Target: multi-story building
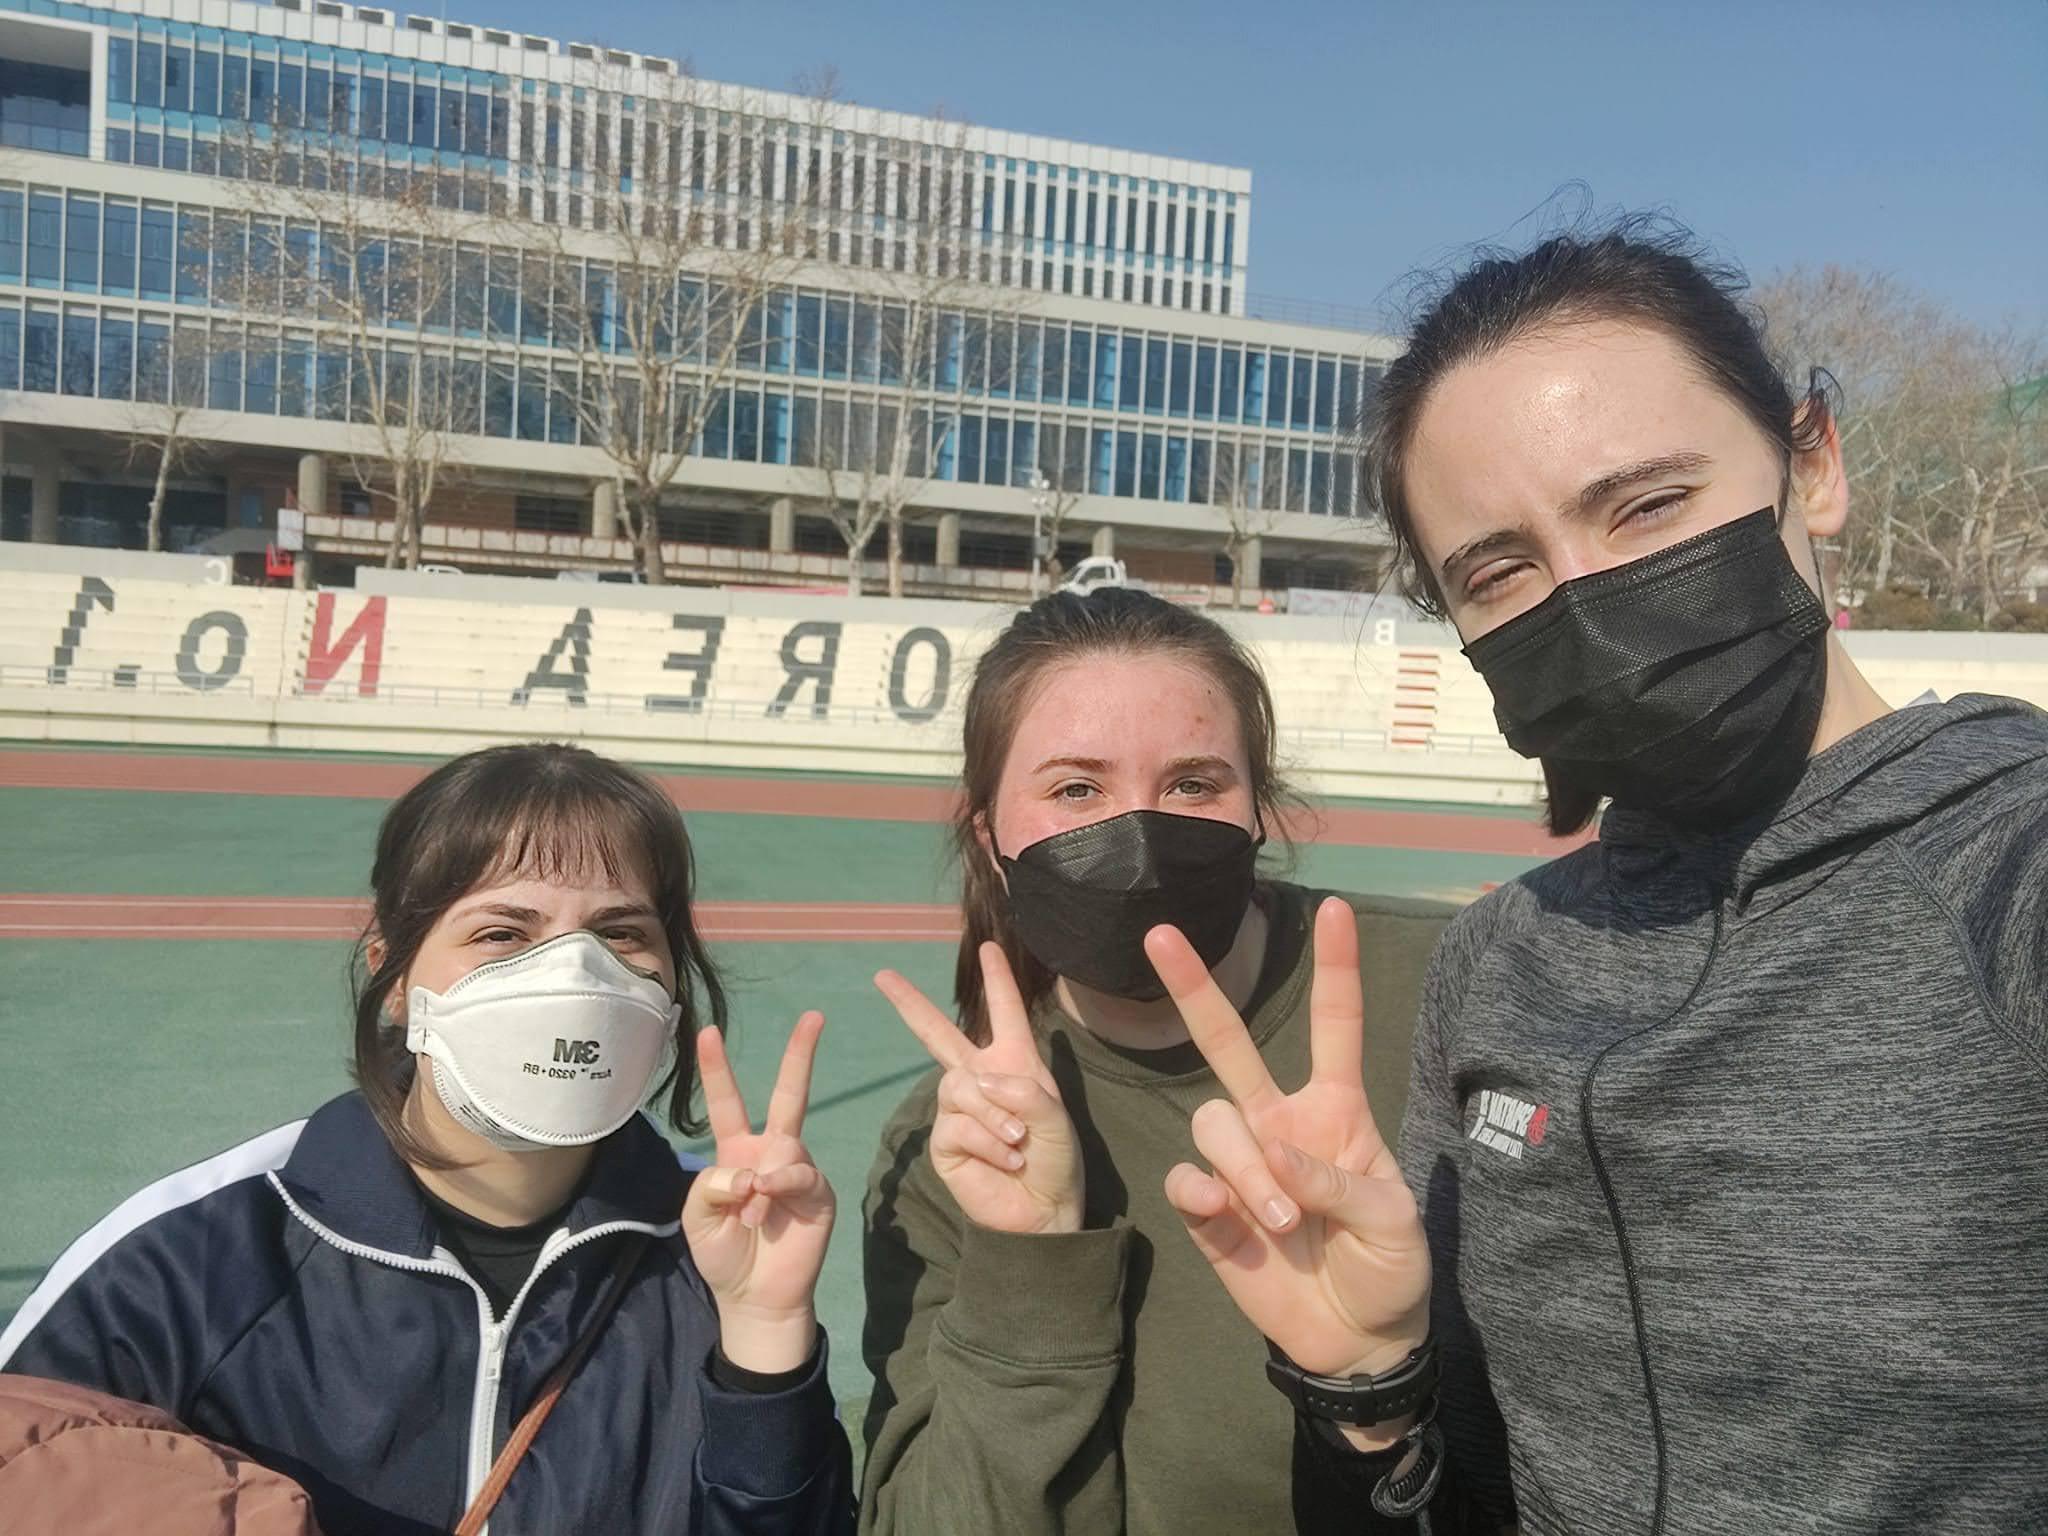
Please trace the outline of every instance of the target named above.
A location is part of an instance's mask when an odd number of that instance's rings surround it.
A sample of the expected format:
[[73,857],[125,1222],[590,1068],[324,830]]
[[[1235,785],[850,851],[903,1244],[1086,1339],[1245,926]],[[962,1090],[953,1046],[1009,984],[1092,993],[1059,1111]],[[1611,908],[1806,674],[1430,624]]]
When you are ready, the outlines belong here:
[[[1234,561],[1243,587],[1336,586],[1375,560],[1344,435],[1389,348],[1362,330],[1267,319],[1249,295],[1250,172],[696,81],[667,60],[336,2],[0,0],[0,535],[136,545],[155,478],[167,403],[185,403],[164,517],[166,547],[274,541],[279,507],[296,500],[323,579],[380,550],[378,452],[364,425],[394,373],[453,402],[447,463],[425,512],[421,557],[506,570],[616,565],[618,465],[591,427],[590,370],[613,366],[622,338],[564,335],[558,293],[624,287],[604,249],[606,219],[701,209],[703,228],[679,266],[767,247],[775,218],[785,258],[746,310],[747,341],[720,368],[678,343],[675,366],[709,397],[659,515],[672,577],[733,580],[737,550],[752,581],[816,580],[847,547],[831,520],[844,481],[824,472],[885,457],[876,425],[911,387],[919,403],[905,555],[923,588],[1009,589],[1028,565],[1033,522],[1053,508],[1063,557],[1113,552],[1159,582],[1210,583]],[[391,275],[374,355],[350,355],[275,269],[334,261],[337,195],[418,245],[415,211],[446,217],[440,302]],[[886,346],[906,267],[941,220],[952,266],[919,368],[893,369]]]

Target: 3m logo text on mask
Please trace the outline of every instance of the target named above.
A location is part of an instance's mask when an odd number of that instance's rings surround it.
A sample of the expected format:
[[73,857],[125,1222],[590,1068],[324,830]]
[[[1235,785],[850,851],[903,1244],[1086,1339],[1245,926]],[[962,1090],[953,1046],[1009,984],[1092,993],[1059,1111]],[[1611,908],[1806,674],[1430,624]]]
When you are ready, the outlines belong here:
[[617,1129],[634,1115],[657,1075],[683,1010],[665,984],[630,968],[596,935],[582,929],[475,968],[439,993],[415,984],[407,995],[407,1046],[431,1063],[435,1089],[449,1113],[493,1145],[512,1151],[590,1144]]

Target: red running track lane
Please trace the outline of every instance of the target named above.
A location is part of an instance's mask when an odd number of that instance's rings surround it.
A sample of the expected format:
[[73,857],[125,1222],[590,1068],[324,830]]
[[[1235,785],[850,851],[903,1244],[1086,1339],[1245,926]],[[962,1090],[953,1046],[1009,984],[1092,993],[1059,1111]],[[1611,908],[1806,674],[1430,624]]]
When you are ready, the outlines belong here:
[[[430,771],[420,764],[266,757],[47,751],[0,751],[0,787],[394,799]],[[656,779],[685,813],[722,812],[867,821],[945,822],[951,818],[956,794],[948,785],[754,778],[709,775],[656,775]],[[1290,826],[1298,841],[1384,848],[1548,858],[1569,852],[1587,838],[1553,839],[1536,822],[1491,815],[1328,807]]]
[[[355,899],[259,897],[248,898],[130,895],[71,895],[0,893],[0,939],[356,940],[368,915],[368,905]],[[695,908],[706,937],[719,943],[806,942],[956,941],[959,931],[958,909],[936,904],[709,902]]]

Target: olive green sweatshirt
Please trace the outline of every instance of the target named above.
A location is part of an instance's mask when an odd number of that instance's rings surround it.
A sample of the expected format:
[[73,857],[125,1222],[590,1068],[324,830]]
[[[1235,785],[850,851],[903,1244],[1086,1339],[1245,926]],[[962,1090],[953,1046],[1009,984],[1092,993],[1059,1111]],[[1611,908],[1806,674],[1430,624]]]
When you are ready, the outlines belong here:
[[[1265,1378],[1266,1344],[1231,1301],[1162,1193],[1173,1164],[1196,1159],[1189,1118],[1222,1089],[1193,1045],[1137,1052],[1104,1043],[1048,1005],[1035,1027],[1081,1141],[1085,1175],[1084,1230],[1064,1235],[1005,1235],[967,1223],[925,1153],[935,1110],[936,1070],[914,1088],[888,1124],[865,1198],[866,1357],[873,1375],[861,1531],[901,1536],[1074,1532],[1089,1536],[1283,1532],[1297,1528],[1293,1410]],[[1424,970],[1451,909],[1416,901],[1346,897],[1357,912],[1366,1006],[1365,1086],[1382,1135],[1393,1144],[1405,1105],[1411,1038]],[[1246,1018],[1277,1084],[1290,1093],[1308,1079],[1312,916],[1322,894],[1277,883],[1260,887],[1270,922],[1267,954]]]

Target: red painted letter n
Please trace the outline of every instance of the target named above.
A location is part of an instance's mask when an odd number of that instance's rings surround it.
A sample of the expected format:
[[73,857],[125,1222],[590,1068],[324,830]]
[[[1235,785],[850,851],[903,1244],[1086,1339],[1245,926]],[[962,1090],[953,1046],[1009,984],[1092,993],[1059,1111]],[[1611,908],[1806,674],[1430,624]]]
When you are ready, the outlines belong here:
[[380,674],[386,610],[386,597],[370,597],[337,641],[332,640],[335,593],[322,591],[317,598],[314,626],[308,649],[303,693],[319,695],[345,664],[359,644],[363,650],[358,695],[368,697],[376,695]]

